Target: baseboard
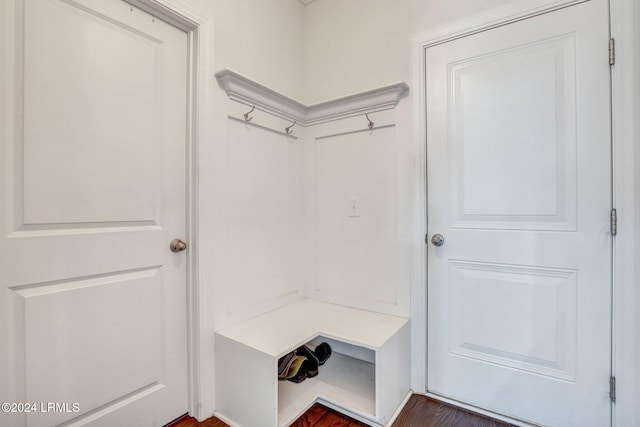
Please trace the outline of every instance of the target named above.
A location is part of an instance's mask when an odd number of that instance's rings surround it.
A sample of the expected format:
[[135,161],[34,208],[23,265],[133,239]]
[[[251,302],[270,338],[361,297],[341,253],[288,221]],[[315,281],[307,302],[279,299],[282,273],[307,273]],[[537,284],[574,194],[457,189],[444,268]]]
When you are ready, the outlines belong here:
[[213,415],[216,419],[217,418],[225,423],[231,427],[243,427],[238,424],[232,420],[220,413],[216,411],[215,410]]
[[403,400],[390,419],[387,424],[388,426],[392,426],[396,419],[404,408],[409,400],[413,394],[416,394],[412,391],[409,391],[406,396]]

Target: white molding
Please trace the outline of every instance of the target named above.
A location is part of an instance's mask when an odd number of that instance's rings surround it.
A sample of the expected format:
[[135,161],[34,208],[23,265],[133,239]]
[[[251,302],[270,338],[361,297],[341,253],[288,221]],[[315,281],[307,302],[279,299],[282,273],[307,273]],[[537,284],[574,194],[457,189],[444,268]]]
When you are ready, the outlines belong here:
[[307,125],[313,125],[317,124],[389,109],[393,109],[404,95],[409,91],[409,86],[404,82],[399,82],[385,86],[311,105],[307,107],[305,121]]
[[423,46],[419,44],[412,50],[413,78],[413,86],[414,90],[412,116],[414,137],[411,146],[414,162],[413,169],[414,175],[413,204],[412,208],[414,236],[411,243],[413,254],[412,258],[411,303],[411,346],[412,356],[411,361],[412,389],[420,394],[427,391],[427,271],[425,239],[428,231],[427,227],[426,144],[426,114],[425,81],[426,77]]
[[306,105],[301,102],[280,93],[230,69],[222,69],[215,74],[221,88],[225,90],[230,99],[250,106],[254,106],[260,110],[287,120],[295,121],[302,126],[308,126],[365,114],[394,108],[402,97],[408,92],[409,86],[403,82],[393,84],[311,105]]
[[189,414],[199,420],[206,418],[212,414],[215,408],[214,381],[208,381],[212,374],[205,375],[206,371],[213,369],[212,362],[206,362],[214,358],[201,345],[203,339],[211,333],[205,325],[210,324],[208,319],[213,309],[212,300],[207,294],[208,286],[203,286],[199,279],[200,264],[199,259],[199,196],[200,188],[198,179],[199,147],[207,138],[210,113],[209,99],[212,50],[214,43],[213,18],[201,9],[186,0],[125,0],[133,5],[185,31],[188,37],[189,63],[190,74],[188,79],[189,93],[188,118],[190,126],[188,127],[187,204],[187,237],[189,244],[187,260],[187,310],[188,386],[189,390],[188,403]]
[[640,148],[640,125],[637,120],[640,113],[640,84],[637,77],[640,70],[640,54],[637,47],[640,42],[640,5],[637,0],[610,0],[612,37],[616,38],[616,63],[612,68],[612,107],[614,184],[613,189],[613,201],[619,216],[618,232],[614,239],[614,261],[613,268],[614,282],[613,297],[614,311],[613,372],[616,377],[617,397],[613,410],[614,426],[640,425],[640,408],[637,404],[640,393],[640,342],[637,332],[640,327],[640,291],[637,286],[640,281]]
[[166,21],[188,33],[194,32],[201,33],[206,27],[207,23],[210,19],[206,12],[186,0],[124,0],[127,2],[157,17]]
[[424,48],[478,32],[485,31],[489,29],[532,17],[537,15],[584,2],[590,0],[520,0],[508,4],[504,6],[495,8],[448,24],[419,34],[414,37],[414,44],[418,43]]
[[241,74],[229,69],[224,69],[219,71],[215,75],[221,88],[225,90],[230,99],[251,106],[255,105],[256,109],[263,111],[282,118],[286,120],[295,121],[302,125],[306,114],[306,106],[300,102],[284,95]]

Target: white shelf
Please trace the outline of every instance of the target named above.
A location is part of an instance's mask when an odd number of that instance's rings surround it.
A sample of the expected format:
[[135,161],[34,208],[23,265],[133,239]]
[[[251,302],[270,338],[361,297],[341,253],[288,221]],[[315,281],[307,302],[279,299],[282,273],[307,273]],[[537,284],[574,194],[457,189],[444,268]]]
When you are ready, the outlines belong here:
[[407,318],[388,315],[312,300],[305,299],[288,305],[280,309],[218,331],[220,335],[243,344],[274,357],[279,357],[320,335],[340,341],[373,349],[379,348],[399,330],[402,326],[408,322]]
[[[217,413],[234,426],[260,426],[279,427],[288,425],[316,401],[323,402],[347,414],[376,426],[384,426],[410,391],[409,356],[410,336],[409,319],[311,300],[302,300],[266,314],[216,332],[216,367]],[[302,345],[314,340],[331,342],[335,351],[323,366],[319,367],[319,374],[298,384],[277,380],[278,358]]]
[[230,99],[248,105],[254,106],[258,109],[288,120],[295,120],[299,126],[307,126],[394,108],[402,97],[408,92],[409,88],[405,82],[400,82],[358,93],[310,105],[306,105],[236,72],[228,69],[222,69],[215,74],[220,86],[224,89]]
[[318,376],[307,379],[301,383],[296,384],[288,381],[280,381],[278,389],[278,426],[284,426],[288,425],[300,416],[308,407],[310,402],[320,399],[343,407],[347,407],[352,411],[371,420],[375,420],[375,365],[335,352],[328,361],[320,368]]

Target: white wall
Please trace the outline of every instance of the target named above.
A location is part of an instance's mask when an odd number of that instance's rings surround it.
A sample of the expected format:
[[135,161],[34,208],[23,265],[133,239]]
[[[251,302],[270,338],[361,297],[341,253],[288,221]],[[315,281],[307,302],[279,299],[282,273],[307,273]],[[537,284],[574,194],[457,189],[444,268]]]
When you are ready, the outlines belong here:
[[[407,137],[402,121],[408,106],[406,99],[402,99],[394,110],[373,113],[369,116],[380,129],[368,131],[366,117],[360,116],[310,127],[306,131],[304,166],[308,239],[307,252],[307,295],[312,298],[384,313],[406,316],[410,315],[411,254],[410,237],[412,224],[407,221],[411,183],[410,160],[402,153]],[[353,199],[357,205],[357,217],[349,211]]]
[[[295,252],[292,236],[298,225],[282,207],[295,202],[299,190],[296,181],[289,179],[300,163],[295,157],[295,145],[275,141],[272,136],[246,130],[228,121],[227,114],[242,115],[242,106],[230,101],[215,80],[214,71],[229,68],[291,96],[300,97],[302,90],[302,23],[303,5],[293,0],[187,0],[209,15],[214,29],[212,39],[202,41],[212,45],[210,63],[208,86],[200,94],[210,113],[205,119],[207,132],[198,145],[199,197],[198,279],[199,283],[200,330],[194,331],[199,370],[196,384],[192,385],[199,394],[200,405],[191,412],[202,419],[210,417],[215,409],[215,390],[214,331],[232,322],[256,315],[273,307],[282,293],[297,292],[300,282],[296,269],[283,272],[282,266],[286,257]],[[263,118],[257,113],[254,120],[259,123]],[[176,5],[182,0],[170,0]]]
[[[217,162],[226,183],[215,203],[225,214],[218,226],[221,233],[210,237],[221,246],[214,281],[215,289],[214,314],[215,330],[256,316],[303,297],[303,279],[301,246],[303,193],[300,182],[302,162],[301,157],[302,140],[250,125],[255,124],[282,131],[289,123],[256,110],[249,125],[229,118],[224,125],[226,140],[213,155],[219,158]],[[248,108],[236,102],[226,101],[225,114],[242,119]],[[294,134],[300,134],[301,128],[294,128]]]
[[[213,112],[211,119],[212,133],[209,140],[200,142],[200,266],[199,279],[203,286],[212,287],[213,311],[208,327],[211,331],[236,321],[259,314],[265,309],[256,300],[273,298],[301,285],[297,273],[283,272],[283,259],[293,251],[291,234],[295,232],[297,222],[282,214],[284,204],[300,204],[298,185],[292,176],[299,166],[295,144],[278,143],[269,135],[252,128],[250,132],[227,119],[229,113],[241,117],[246,108],[230,101],[211,75],[210,93],[205,94],[210,100]],[[302,85],[301,69],[302,59],[302,15],[304,8],[299,2],[288,0],[190,0],[213,17],[214,27],[213,70],[229,68],[291,96],[300,96]],[[256,112],[254,122],[259,122],[265,117]]]
[[300,98],[303,92],[302,65],[303,41],[303,19],[304,7],[300,2],[292,0],[190,0],[213,14],[215,25],[215,57],[214,62],[215,70],[230,68],[278,91],[294,98]]
[[486,10],[516,1],[514,0],[365,0],[317,0],[307,5],[304,15],[304,94],[302,99],[306,102],[313,103],[380,86],[402,80],[411,83],[411,42],[414,35]]

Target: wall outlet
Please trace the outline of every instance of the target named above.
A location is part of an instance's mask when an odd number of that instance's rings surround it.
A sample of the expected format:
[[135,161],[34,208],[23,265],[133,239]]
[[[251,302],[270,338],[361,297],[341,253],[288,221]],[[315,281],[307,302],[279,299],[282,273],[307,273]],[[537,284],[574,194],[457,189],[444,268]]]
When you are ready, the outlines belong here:
[[360,200],[357,198],[351,198],[349,201],[349,211],[348,216],[351,217],[360,217]]

